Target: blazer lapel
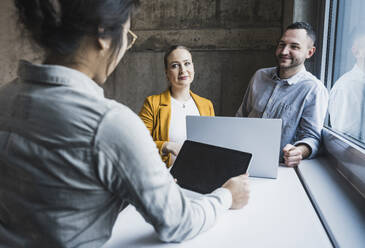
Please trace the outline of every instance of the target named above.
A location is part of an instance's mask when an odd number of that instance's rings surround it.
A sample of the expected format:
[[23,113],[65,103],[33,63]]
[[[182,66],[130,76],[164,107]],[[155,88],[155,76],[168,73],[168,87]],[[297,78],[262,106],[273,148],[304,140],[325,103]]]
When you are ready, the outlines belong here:
[[200,114],[200,116],[208,116],[211,114],[207,113],[206,112],[206,108],[203,107],[201,103],[202,103],[199,96],[195,94],[190,90],[190,94],[192,97],[197,107]]
[[171,96],[170,91],[168,88],[166,91],[161,94],[160,102],[159,107],[159,111],[158,109],[159,115],[158,119],[160,126],[159,124],[160,138],[164,140],[168,140],[169,129],[171,113]]

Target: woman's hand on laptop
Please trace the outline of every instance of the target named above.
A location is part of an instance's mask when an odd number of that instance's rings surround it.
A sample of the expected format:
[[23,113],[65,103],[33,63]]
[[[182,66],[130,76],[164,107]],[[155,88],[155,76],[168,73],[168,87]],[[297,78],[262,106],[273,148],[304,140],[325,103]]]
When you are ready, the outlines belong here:
[[249,187],[249,182],[248,175],[247,173],[239,176],[233,177],[224,183],[222,187],[227,189],[231,191],[232,197],[232,202],[231,209],[239,209],[243,207],[248,204],[250,190]]
[[163,144],[162,151],[164,154],[168,154],[170,153],[174,155],[175,156],[177,156],[182,146],[182,145],[177,143],[168,141]]

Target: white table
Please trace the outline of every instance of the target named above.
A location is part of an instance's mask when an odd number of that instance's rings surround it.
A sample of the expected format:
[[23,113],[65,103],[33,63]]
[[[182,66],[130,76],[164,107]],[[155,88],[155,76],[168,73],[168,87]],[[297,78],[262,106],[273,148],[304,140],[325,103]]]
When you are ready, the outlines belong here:
[[279,167],[278,179],[271,179],[251,178],[251,192],[249,204],[241,210],[231,210],[221,217],[213,228],[191,240],[186,241],[182,243],[164,243],[160,242],[151,225],[145,222],[139,213],[131,206],[127,207],[119,216],[114,227],[111,239],[105,244],[104,248],[109,248],[126,247],[131,248],[136,247],[210,247],[208,248],[221,247],[231,248],[238,247],[294,247],[298,248],[319,247],[323,248],[332,246],[325,231],[308,198],[294,170],[290,168]]

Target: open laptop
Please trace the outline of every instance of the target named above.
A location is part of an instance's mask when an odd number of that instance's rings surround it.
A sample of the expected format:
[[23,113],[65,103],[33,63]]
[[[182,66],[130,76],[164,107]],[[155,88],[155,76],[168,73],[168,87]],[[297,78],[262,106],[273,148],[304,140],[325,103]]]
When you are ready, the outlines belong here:
[[248,171],[251,177],[276,178],[279,162],[281,135],[281,128],[282,124],[280,119],[241,118],[239,117],[218,117],[196,116],[187,116],[186,120],[187,134],[187,139],[193,141],[224,147],[253,154],[250,167]]

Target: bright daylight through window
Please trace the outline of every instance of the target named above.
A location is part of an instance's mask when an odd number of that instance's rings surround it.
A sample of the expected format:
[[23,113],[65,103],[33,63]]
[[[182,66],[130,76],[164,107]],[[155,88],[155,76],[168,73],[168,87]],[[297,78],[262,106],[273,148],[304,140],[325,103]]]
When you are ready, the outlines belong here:
[[330,127],[337,132],[363,147],[365,147],[365,14],[365,1],[361,0],[341,0],[338,5],[334,52],[333,63],[332,86],[330,91],[329,114]]

